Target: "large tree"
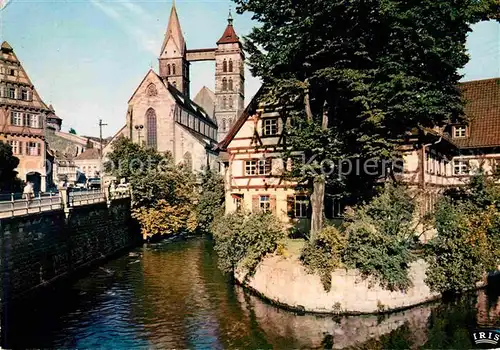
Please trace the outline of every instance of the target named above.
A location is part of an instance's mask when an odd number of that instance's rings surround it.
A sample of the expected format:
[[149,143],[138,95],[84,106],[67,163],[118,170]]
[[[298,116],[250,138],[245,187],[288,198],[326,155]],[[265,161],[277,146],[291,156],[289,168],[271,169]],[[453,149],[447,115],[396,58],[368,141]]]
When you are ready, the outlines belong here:
[[250,12],[259,23],[245,39],[245,49],[250,55],[250,65],[253,74],[262,78],[267,91],[262,102],[284,106],[282,113],[293,121],[288,127],[287,141],[291,150],[300,150],[304,152],[307,165],[294,166],[293,176],[307,184],[311,192],[312,214],[311,239],[322,226],[325,190],[341,194],[356,201],[372,195],[373,184],[383,170],[392,168],[391,160],[398,157],[398,145],[408,132],[443,125],[451,119],[463,117],[463,102],[457,86],[461,77],[458,72],[468,61],[465,43],[471,24],[483,19],[492,18],[498,13],[498,0],[409,0],[311,0],[305,1],[283,0],[235,0],[239,13]]
[[11,146],[7,144],[0,141],[0,192],[6,191],[7,192],[15,192],[20,190],[20,181],[16,177],[18,173],[14,170],[19,164],[19,159],[13,155]]

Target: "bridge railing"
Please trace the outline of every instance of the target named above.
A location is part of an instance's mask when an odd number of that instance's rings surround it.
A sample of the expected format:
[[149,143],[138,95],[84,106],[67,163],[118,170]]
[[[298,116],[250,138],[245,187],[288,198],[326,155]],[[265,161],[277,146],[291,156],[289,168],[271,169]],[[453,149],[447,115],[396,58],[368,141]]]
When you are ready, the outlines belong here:
[[10,200],[4,200],[0,201],[0,218],[23,215],[58,209],[62,208],[62,202],[59,194],[50,193],[46,195],[37,194],[39,195],[30,199],[22,198],[22,195],[14,194],[10,195]]
[[85,205],[97,203],[102,202],[106,202],[106,195],[105,191],[101,190],[89,190],[87,191],[82,191],[76,192],[70,191],[68,194],[69,198],[68,203],[70,207]]

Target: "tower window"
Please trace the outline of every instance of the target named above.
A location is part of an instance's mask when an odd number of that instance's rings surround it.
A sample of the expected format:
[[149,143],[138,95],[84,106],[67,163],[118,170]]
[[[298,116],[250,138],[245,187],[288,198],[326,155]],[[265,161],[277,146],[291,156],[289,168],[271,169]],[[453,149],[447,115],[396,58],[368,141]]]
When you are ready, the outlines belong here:
[[167,75],[171,75],[171,67],[169,63],[167,66]]
[[231,77],[229,80],[228,89],[231,91],[233,91],[233,81]]
[[233,62],[231,58],[229,61],[229,72],[233,72]]
[[224,59],[223,64],[223,72],[227,72],[227,67],[228,69],[227,64],[227,63],[226,59]]
[[231,95],[229,98],[229,109],[232,109],[233,107],[233,98]]
[[172,64],[172,74],[175,75],[176,75],[176,65],[174,64]]
[[222,131],[225,132],[227,127],[226,119],[224,119],[226,118],[222,119]]
[[222,90],[225,91],[226,91],[228,86],[227,87],[228,83],[227,85],[227,80],[228,79],[224,78],[222,80]]
[[227,100],[225,96],[224,95],[222,102],[223,100],[222,105],[222,109],[227,109]]
[[154,109],[150,108],[146,113],[147,138],[147,143],[148,147],[155,149],[157,148],[157,118]]

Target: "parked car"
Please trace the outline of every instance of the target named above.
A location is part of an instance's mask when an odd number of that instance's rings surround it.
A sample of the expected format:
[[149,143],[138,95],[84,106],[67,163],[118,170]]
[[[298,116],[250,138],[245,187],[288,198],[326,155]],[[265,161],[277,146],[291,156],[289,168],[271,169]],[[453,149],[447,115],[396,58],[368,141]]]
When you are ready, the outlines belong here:
[[99,178],[89,178],[87,184],[87,188],[90,189],[100,189],[101,187],[101,179]]

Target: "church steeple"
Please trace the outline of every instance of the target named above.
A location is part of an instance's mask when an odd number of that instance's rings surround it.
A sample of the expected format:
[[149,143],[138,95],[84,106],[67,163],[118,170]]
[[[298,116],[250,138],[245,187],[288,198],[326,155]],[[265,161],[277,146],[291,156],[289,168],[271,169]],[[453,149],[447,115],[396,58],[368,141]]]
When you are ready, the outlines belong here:
[[168,24],[161,50],[159,58],[159,75],[164,79],[174,86],[180,91],[187,96],[189,96],[189,63],[186,58],[186,46],[176,8],[174,0],[171,10]]
[[228,24],[222,36],[217,42],[217,44],[222,44],[239,43],[239,38],[236,33],[233,26],[233,19],[231,13],[231,11],[229,11],[228,20],[227,18]]

